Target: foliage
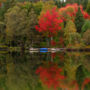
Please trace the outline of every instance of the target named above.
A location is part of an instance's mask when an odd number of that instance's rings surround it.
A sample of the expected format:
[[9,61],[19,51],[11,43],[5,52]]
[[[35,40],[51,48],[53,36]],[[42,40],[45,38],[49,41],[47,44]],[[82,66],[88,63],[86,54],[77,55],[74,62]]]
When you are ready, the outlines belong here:
[[81,37],[79,33],[77,33],[75,25],[73,22],[73,20],[72,22],[71,20],[67,22],[66,26],[64,32],[65,30],[64,34],[65,38],[64,36],[65,40],[65,43],[67,47],[81,47],[83,45]]
[[43,33],[46,37],[47,36],[51,37],[56,35],[59,30],[61,30],[61,28],[60,24],[63,22],[58,13],[56,10],[56,8],[54,8],[50,11],[48,10],[47,12],[43,14],[43,15],[39,20],[39,25],[36,26],[36,30]]
[[83,39],[85,43],[85,45],[90,45],[90,29],[88,29],[83,35]]
[[43,5],[42,10],[39,17],[40,19],[43,15],[43,14],[47,12],[47,10],[51,11],[55,6],[57,8],[54,2],[52,0],[50,1],[44,2]]
[[84,11],[87,7],[87,5],[89,0],[83,0],[81,4],[82,4]]
[[76,73],[76,77],[78,84],[81,90],[82,83],[84,82],[84,80],[86,77],[84,70],[84,67],[83,66],[79,66],[77,69]]
[[[31,8],[31,10],[29,13],[27,9],[23,9],[19,6],[14,6],[14,7],[9,9],[5,16],[6,24],[6,34],[7,42],[10,42],[11,44],[13,43],[14,45],[25,46],[25,45],[28,46],[31,44],[31,46],[34,38],[34,43],[39,37],[39,34],[36,34],[34,37],[33,35],[38,32],[35,31],[35,28],[34,28],[37,23],[37,17],[33,10]],[[36,37],[36,40],[35,39]]]
[[[57,89],[58,87],[60,87],[60,82],[62,82],[62,80],[64,80],[65,79],[65,76],[61,75],[61,72],[62,72],[62,68],[59,68],[57,64],[54,64],[55,63],[49,62],[47,67],[41,66],[36,70],[36,74],[39,74],[40,78],[43,84],[44,84],[49,87],[48,88],[50,88],[53,87],[54,89]],[[62,84],[62,83],[61,84]]]
[[58,0],[54,0],[55,2],[55,6],[56,4],[58,8],[60,8],[64,6],[65,6],[65,2],[63,1]]
[[82,26],[83,26],[85,21],[81,12],[80,8],[79,6],[78,11],[76,14],[75,23],[77,29],[77,33],[78,31],[80,34],[81,30]]
[[[90,78],[85,78],[83,83],[82,86],[82,90],[88,89],[89,90],[90,88]],[[85,87],[88,85],[88,88]]]
[[84,10],[86,9],[88,2],[88,0],[66,0],[67,5],[69,2],[70,4],[77,3],[79,6],[81,4],[83,6]]
[[[81,39],[81,37],[75,30],[75,33],[69,35],[69,34],[70,32],[66,30],[64,34],[64,28],[66,24],[68,21],[69,20],[75,21],[76,27],[77,27],[77,31],[81,33],[81,29],[82,27],[82,32],[85,32],[88,28],[89,30],[89,23],[90,15],[87,13],[89,9],[89,4],[87,5],[87,1],[83,0],[82,2],[79,1],[75,0],[67,0],[67,2],[56,0],[51,0],[47,1],[47,0],[45,2],[41,0],[40,1],[36,0],[32,1],[34,2],[27,0],[5,0],[1,0],[0,3],[1,7],[0,8],[0,42],[2,45],[4,44],[12,46],[21,46],[23,44],[22,46],[33,46],[34,45],[36,47],[40,46],[41,47],[46,45],[45,42],[47,42],[47,46],[48,48],[51,43],[52,47],[64,47],[64,42],[68,44],[68,40],[65,39],[69,39],[70,43],[71,41],[73,45],[80,46]],[[78,7],[80,7],[80,9],[82,16],[84,19],[88,19],[88,22],[87,20],[83,26],[83,24],[82,20],[80,17],[80,11],[78,15],[77,16],[78,11]],[[70,36],[67,36],[68,38],[63,39],[63,34],[65,35],[66,33]],[[86,4],[87,6],[87,12],[84,11],[82,6],[84,6],[84,10],[86,8]],[[42,45],[40,45],[38,44],[43,41]],[[54,37],[52,39],[48,38],[50,37]],[[80,4],[82,5],[77,5],[80,3],[78,2],[82,3]],[[48,39],[46,41],[46,35]],[[60,7],[62,8],[57,8],[57,6]],[[85,3],[85,6],[82,4]],[[70,46],[71,44],[67,45]],[[67,4],[66,6],[64,5]],[[35,27],[36,24],[36,29]],[[75,42],[72,41],[74,40]],[[38,20],[39,18],[39,22]],[[63,24],[62,22],[63,20]],[[38,26],[37,24],[38,22]],[[31,39],[32,38],[34,39]],[[71,38],[73,39],[70,39]]]
[[90,30],[90,20],[86,20],[82,28],[82,33],[86,32],[89,28]]
[[68,18],[74,21],[76,16],[77,11],[78,13],[78,9],[80,6],[81,13],[82,13],[84,18],[87,19],[89,19],[90,17],[85,11],[84,11],[82,6],[75,3],[73,4],[67,4],[66,6],[59,9],[59,12],[62,17],[64,17],[65,20],[69,19]]
[[[20,7],[17,6],[14,6],[14,7],[9,9],[8,12],[6,13],[5,18],[6,19],[6,35],[7,35],[7,40],[13,40],[13,39],[16,40],[15,38],[19,38],[19,40],[20,40],[20,37],[23,36],[22,39],[24,38],[24,31],[26,29],[25,25],[26,25],[27,21],[24,20],[27,20],[27,14],[26,13],[28,12],[24,8],[22,11]],[[23,40],[19,41],[19,43],[22,42]],[[21,23],[21,22],[23,22]],[[12,22],[12,23],[11,23]],[[17,40],[18,40],[18,39]]]
[[72,38],[71,35],[75,33],[76,33],[76,28],[74,23],[71,21],[71,20],[67,22],[64,32],[65,39],[66,45],[73,43],[71,41]]
[[90,1],[88,1],[88,4],[86,10],[90,15]]
[[38,16],[39,14],[40,16],[41,10],[42,12],[43,4],[44,4],[41,0],[40,2],[33,3],[34,10]]

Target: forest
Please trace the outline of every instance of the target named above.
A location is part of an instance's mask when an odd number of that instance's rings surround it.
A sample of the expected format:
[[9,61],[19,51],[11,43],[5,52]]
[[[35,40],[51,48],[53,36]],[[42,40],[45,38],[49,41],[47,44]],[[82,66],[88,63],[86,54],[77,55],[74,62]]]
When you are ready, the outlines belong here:
[[63,47],[70,48],[83,48],[90,47],[90,1],[88,0],[60,0],[62,1],[58,0],[0,0],[0,48],[18,48],[27,49],[31,47],[52,47],[65,48]]

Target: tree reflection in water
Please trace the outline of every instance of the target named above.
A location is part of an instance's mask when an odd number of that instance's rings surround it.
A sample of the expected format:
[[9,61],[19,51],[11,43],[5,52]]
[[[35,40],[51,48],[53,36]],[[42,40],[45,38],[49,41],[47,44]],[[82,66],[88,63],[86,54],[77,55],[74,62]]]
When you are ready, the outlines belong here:
[[1,54],[0,52],[0,90],[55,90],[53,89],[62,90],[90,90],[90,62],[89,64],[90,54],[88,53],[77,53],[79,52],[73,53],[67,53],[63,52],[59,53],[60,52],[51,54],[49,53],[33,53],[35,54],[25,53],[23,54],[19,52],[12,52],[14,53],[9,53]]
[[[88,70],[89,67],[90,69],[90,66],[88,65],[88,68],[87,69],[84,62],[86,61],[84,60],[89,60],[89,58],[86,58],[86,57],[85,53],[81,53],[77,52],[73,53],[72,52],[68,53],[51,53],[51,60],[52,62],[49,62],[49,60],[37,68],[36,73],[37,74],[39,75],[41,83],[50,89],[53,90],[53,89],[58,90],[62,89],[62,90],[66,89],[64,90],[89,90],[90,88],[90,72]],[[55,68],[57,67],[58,69]],[[86,63],[89,64],[90,63]],[[52,69],[53,67],[53,71]],[[53,61],[52,60],[53,58]]]

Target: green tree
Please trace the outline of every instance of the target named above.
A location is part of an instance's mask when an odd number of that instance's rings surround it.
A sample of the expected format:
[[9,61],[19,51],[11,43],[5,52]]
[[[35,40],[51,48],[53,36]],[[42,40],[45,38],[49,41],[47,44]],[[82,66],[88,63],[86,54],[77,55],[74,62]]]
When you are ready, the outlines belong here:
[[34,46],[37,45],[36,48],[37,46],[38,48],[38,43],[39,45],[42,39],[41,36],[38,31],[35,30],[35,26],[37,23],[38,22],[37,15],[36,15],[34,10],[32,8],[28,15],[28,19],[27,20],[28,22],[26,26],[27,27],[25,31],[26,37],[26,46],[29,46],[27,47],[31,46],[35,47]]
[[6,41],[8,45],[13,46],[21,46],[23,49],[26,45],[27,47],[31,46],[35,46],[35,44],[39,45],[40,44],[41,36],[35,29],[35,25],[37,24],[37,16],[34,11],[33,9],[29,10],[27,9],[29,8],[22,8],[22,5],[18,5],[18,4],[12,8],[9,9],[5,15],[6,27]]
[[80,9],[80,8],[79,6],[78,11],[76,14],[75,23],[77,30],[77,32],[81,33],[81,29],[84,24],[85,21],[82,13]]
[[74,23],[70,20],[66,22],[68,23],[66,25],[64,34],[65,38],[66,45],[71,44],[71,37],[72,39],[71,34],[76,33],[76,28]]
[[14,46],[16,42],[17,43],[21,46],[21,45],[24,46],[25,38],[24,30],[25,31],[26,30],[27,18],[27,10],[23,9],[19,8],[21,7],[15,6],[14,7],[9,9],[7,13],[5,14],[6,28],[6,38],[8,42],[9,40],[10,44],[14,44]]
[[86,10],[90,15],[90,1],[88,1],[88,4]]
[[87,32],[85,31],[89,29],[90,31],[90,20],[86,20],[82,28],[82,33]]
[[33,3],[33,7],[36,14],[39,15],[40,15],[41,10],[42,12],[43,4],[45,4],[41,1],[40,1],[36,3]]
[[79,33],[77,33],[75,25],[73,22],[74,21],[69,20],[66,25],[64,34],[65,38],[65,42],[67,47],[81,47],[83,45],[81,37]]
[[63,1],[58,0],[54,0],[55,4],[55,6],[56,4],[58,8],[60,8],[64,6],[65,6],[65,2]]

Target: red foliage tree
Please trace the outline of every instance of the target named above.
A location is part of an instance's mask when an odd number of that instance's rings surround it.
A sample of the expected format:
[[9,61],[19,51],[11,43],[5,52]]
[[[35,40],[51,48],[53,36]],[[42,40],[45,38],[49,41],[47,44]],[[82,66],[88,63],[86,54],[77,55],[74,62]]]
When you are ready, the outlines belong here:
[[56,55],[56,53],[51,53],[51,57],[54,59]]
[[43,84],[47,86],[48,86],[48,88],[54,87],[52,88],[56,89],[60,86],[60,82],[66,78],[64,76],[60,74],[62,71],[62,69],[58,67],[58,65],[51,63],[50,62],[48,67],[44,67],[40,66],[36,71],[36,74],[40,74],[40,78]]
[[82,85],[82,89],[80,90],[84,90],[85,84],[86,86],[89,82],[90,84],[90,78],[86,78],[83,83]]
[[51,37],[56,35],[59,30],[61,30],[61,26],[60,25],[63,21],[60,17],[59,13],[56,11],[56,8],[54,8],[50,11],[48,10],[47,12],[43,14],[41,18],[39,19],[39,23],[36,27],[36,30],[45,34],[45,32],[47,36]]
[[59,9],[60,15],[64,17],[66,19],[67,19],[67,15],[71,17],[72,19],[73,21],[75,17],[79,7],[80,7],[82,13],[85,19],[90,19],[90,15],[86,12],[84,11],[82,6],[75,3],[76,4],[68,4],[64,7]]

